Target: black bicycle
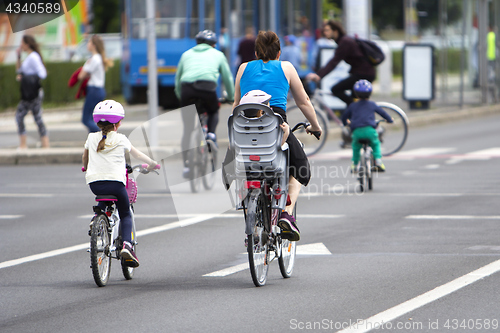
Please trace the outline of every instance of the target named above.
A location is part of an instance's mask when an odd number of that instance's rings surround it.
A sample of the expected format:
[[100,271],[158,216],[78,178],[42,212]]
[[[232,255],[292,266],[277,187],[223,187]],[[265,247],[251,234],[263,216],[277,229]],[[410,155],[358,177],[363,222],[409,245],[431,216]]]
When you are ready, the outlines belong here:
[[206,138],[207,132],[207,122],[208,116],[206,112],[198,113],[201,127],[201,132],[196,126],[191,135],[191,143],[190,147],[196,147],[188,150],[188,166],[190,170],[189,176],[188,176],[192,193],[197,193],[201,188],[201,183],[206,190],[211,190],[215,183],[217,156],[218,149],[216,143],[211,140]]
[[[296,242],[288,239],[287,233],[283,233],[278,226],[278,220],[285,207],[290,204],[287,187],[289,178],[288,168],[289,158],[289,152],[286,145],[281,146],[283,132],[279,126],[283,121],[280,115],[276,114],[266,105],[258,104],[244,104],[236,107],[228,122],[228,129],[230,145],[235,153],[235,163],[234,170],[236,182],[235,188],[236,208],[244,210],[245,222],[246,244],[251,275],[255,286],[259,287],[266,284],[269,264],[277,258],[281,273],[284,278],[289,278],[293,272],[296,250]],[[246,117],[245,110],[262,110],[263,114],[259,117]],[[303,122],[296,125],[291,131],[308,128],[309,124]],[[313,133],[318,140],[321,133]],[[296,205],[292,215],[296,217]]]

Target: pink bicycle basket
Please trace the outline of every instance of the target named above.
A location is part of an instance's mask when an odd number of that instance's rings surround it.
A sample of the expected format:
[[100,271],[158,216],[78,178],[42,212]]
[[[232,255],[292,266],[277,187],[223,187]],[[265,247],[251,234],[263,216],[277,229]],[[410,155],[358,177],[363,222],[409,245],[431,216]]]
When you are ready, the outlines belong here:
[[127,181],[126,188],[130,203],[135,203],[137,199],[138,191],[137,184],[134,178],[130,175],[127,176]]

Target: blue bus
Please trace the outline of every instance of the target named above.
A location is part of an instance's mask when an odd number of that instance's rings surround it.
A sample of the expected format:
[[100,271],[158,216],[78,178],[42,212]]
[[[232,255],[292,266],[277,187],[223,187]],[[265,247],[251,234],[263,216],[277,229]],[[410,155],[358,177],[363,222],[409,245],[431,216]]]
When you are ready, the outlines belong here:
[[[178,103],[174,93],[174,82],[176,67],[182,53],[196,44],[194,37],[201,30],[209,29],[215,31],[220,41],[216,47],[225,52],[233,72],[236,73],[239,62],[237,54],[238,45],[248,27],[253,27],[255,31],[264,30],[274,30],[281,38],[292,34],[297,37],[296,42],[302,53],[302,62],[298,71],[301,76],[309,71],[311,62],[310,58],[316,35],[322,22],[321,0],[156,0],[156,22],[158,78],[159,88],[159,104],[166,108],[175,107]],[[144,0],[121,0],[123,51],[121,65],[121,80],[124,98],[130,104],[147,102],[147,53],[146,4]]]

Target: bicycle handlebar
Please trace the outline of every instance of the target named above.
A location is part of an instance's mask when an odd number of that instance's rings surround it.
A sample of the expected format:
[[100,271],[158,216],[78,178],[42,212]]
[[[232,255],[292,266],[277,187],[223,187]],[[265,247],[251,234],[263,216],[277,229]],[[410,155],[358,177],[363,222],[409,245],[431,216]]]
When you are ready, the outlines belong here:
[[131,166],[131,171],[128,169],[127,169],[129,174],[135,170],[136,170],[143,174],[147,174],[151,172],[155,172],[157,174],[159,173],[155,170],[157,170],[161,168],[160,164],[158,164],[150,171],[148,171],[148,164],[139,164],[132,167]]
[[[131,173],[135,170],[139,171],[140,173],[147,174],[151,172],[152,171],[158,174],[159,173],[154,170],[157,170],[161,168],[160,164],[157,164],[154,168],[153,170],[149,171],[147,170],[149,165],[147,164],[139,164],[132,167],[128,164],[126,165],[127,173]],[[87,170],[82,166],[81,170],[82,172],[86,172]]]
[[[291,132],[295,132],[297,130],[301,127],[305,127],[303,128],[307,130],[307,127],[311,126],[310,123],[302,122],[300,122],[295,125],[291,131]],[[319,140],[321,136],[321,132],[319,131],[308,131],[315,136],[317,140]]]

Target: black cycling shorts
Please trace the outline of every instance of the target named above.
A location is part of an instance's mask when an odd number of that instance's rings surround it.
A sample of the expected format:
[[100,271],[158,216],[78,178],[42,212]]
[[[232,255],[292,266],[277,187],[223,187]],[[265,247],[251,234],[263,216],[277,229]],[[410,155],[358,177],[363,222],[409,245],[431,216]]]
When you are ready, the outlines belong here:
[[[289,174],[299,181],[302,185],[307,186],[310,180],[311,176],[311,171],[309,162],[307,156],[300,143],[293,133],[291,131],[286,141],[289,147],[290,156],[289,167]],[[286,113],[284,110],[278,107],[271,107],[275,113],[277,113],[281,115],[285,122],[287,122]]]

